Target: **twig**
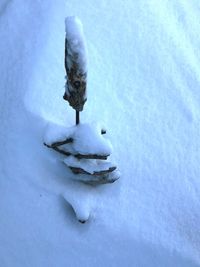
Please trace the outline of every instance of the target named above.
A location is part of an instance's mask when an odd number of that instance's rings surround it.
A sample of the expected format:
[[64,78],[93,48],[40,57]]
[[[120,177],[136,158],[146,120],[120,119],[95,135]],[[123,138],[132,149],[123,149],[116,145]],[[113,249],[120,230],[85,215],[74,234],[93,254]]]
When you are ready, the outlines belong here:
[[94,159],[107,160],[107,159],[109,155],[105,155],[91,154],[86,154],[86,155],[78,153],[79,154],[74,154],[70,152],[66,151],[63,150],[55,146],[49,145],[45,143],[44,144],[44,145],[64,155],[69,156],[73,156],[79,159]]
[[53,148],[54,147],[60,146],[66,144],[72,143],[73,142],[73,138],[69,138],[63,141],[59,141],[51,144],[49,147]]
[[43,144],[49,148],[51,148],[56,151],[66,156],[70,156],[72,154],[68,152],[66,152],[62,150],[57,147],[53,147],[49,145],[48,145],[45,143]]
[[107,170],[100,171],[96,172],[93,172],[92,174],[84,170],[85,169],[69,166],[68,166],[72,171],[74,174],[84,174],[96,176],[104,175],[112,172],[117,169],[115,168],[117,167],[111,167]]

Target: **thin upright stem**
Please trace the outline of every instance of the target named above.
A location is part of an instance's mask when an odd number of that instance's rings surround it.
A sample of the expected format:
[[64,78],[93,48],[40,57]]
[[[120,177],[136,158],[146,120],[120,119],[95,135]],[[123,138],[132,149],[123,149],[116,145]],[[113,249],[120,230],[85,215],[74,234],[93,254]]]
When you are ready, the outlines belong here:
[[80,122],[80,117],[79,113],[81,112],[77,111],[76,112],[76,124],[77,126]]

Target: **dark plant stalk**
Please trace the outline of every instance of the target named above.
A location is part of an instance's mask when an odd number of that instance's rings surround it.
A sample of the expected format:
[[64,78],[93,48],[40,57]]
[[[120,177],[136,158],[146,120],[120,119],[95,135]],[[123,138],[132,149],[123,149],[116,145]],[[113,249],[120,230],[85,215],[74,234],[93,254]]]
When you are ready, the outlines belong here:
[[77,126],[80,122],[80,112],[78,111],[76,111],[76,124]]

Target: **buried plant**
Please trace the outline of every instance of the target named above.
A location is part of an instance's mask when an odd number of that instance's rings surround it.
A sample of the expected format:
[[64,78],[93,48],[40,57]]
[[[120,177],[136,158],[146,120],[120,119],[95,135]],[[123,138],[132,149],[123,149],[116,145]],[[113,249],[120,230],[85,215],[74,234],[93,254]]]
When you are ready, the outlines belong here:
[[63,161],[73,173],[76,177],[75,179],[88,183],[93,184],[109,183],[113,182],[119,178],[119,174],[115,165],[108,161],[108,158],[112,151],[110,142],[104,137],[106,130],[101,128],[97,125],[83,124],[80,123],[80,112],[83,111],[84,105],[87,99],[87,54],[86,43],[84,37],[82,24],[78,18],[74,17],[67,17],[65,21],[66,36],[65,37],[65,61],[66,77],[65,92],[63,97],[76,112],[76,125],[72,127],[68,128],[61,126],[55,125],[47,131],[45,139],[45,145],[66,156]]

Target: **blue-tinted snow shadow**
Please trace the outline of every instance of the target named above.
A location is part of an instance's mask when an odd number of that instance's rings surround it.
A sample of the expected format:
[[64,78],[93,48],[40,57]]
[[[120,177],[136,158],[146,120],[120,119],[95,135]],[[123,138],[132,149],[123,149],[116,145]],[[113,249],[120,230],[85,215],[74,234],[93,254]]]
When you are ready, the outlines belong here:
[[[87,266],[102,266],[107,267],[123,266],[146,267],[199,267],[200,264],[174,250],[172,251],[163,247],[162,245],[156,245],[141,239],[140,240],[133,237],[126,232],[125,228],[123,232],[116,232],[114,227],[112,231],[108,230],[105,225],[98,223],[98,219],[94,220],[90,220],[84,224],[80,224],[75,218],[75,214],[72,207],[61,196],[60,203],[64,212],[63,215],[66,223],[74,233],[74,235],[80,237],[79,242],[71,242],[71,246],[78,252],[80,248],[83,253],[79,254],[79,259],[70,259],[75,263],[85,262],[87,256]],[[87,246],[85,246],[85,242],[87,239]],[[90,257],[88,257],[88,252],[89,250]]]

